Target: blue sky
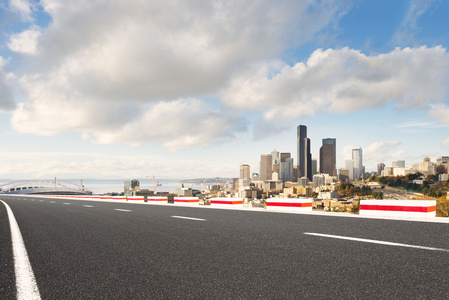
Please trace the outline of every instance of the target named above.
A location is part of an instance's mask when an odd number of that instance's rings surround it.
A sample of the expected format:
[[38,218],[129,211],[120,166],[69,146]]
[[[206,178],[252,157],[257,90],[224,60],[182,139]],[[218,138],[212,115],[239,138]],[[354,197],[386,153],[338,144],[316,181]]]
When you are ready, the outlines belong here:
[[448,1],[348,1],[186,1],[110,1],[11,0],[0,2],[0,127],[0,178],[15,179],[52,178],[142,178],[153,174],[160,178],[237,177],[240,163],[250,164],[252,172],[258,172],[260,155],[273,151],[291,152],[296,164],[296,126],[306,124],[312,144],[312,156],[317,159],[323,138],[337,138],[337,168],[344,167],[344,160],[350,158],[352,148],[363,147],[365,169],[373,170],[380,161],[389,166],[396,160],[405,160],[408,167],[428,156],[434,161],[438,156],[449,155],[449,108]]

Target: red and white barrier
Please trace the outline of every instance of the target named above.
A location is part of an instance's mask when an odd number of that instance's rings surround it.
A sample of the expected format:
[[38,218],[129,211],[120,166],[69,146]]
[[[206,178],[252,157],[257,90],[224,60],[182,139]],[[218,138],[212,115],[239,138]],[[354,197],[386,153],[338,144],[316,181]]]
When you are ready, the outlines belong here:
[[359,215],[384,216],[392,216],[415,217],[427,218],[436,217],[436,200],[360,200],[360,208]]
[[147,201],[152,202],[167,202],[167,197],[157,196],[149,196],[147,199]]
[[144,201],[144,196],[128,196],[128,201]]
[[230,206],[235,205],[243,205],[243,198],[226,198],[222,197],[224,198],[211,198],[210,201],[211,205],[226,205]]
[[312,199],[306,198],[308,199],[290,198],[270,198],[266,200],[266,208],[269,209],[284,210],[307,211],[312,211],[313,201]]
[[174,197],[174,202],[177,203],[195,204],[199,204],[199,198],[197,197]]

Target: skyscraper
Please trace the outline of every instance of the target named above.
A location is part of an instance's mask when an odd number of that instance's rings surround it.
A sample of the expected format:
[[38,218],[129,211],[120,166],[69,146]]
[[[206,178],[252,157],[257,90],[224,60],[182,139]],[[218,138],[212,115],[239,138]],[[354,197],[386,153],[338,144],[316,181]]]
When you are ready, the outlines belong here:
[[264,181],[273,179],[272,178],[272,165],[273,167],[272,160],[272,155],[270,154],[263,154],[261,155],[260,166],[260,180]]
[[380,176],[382,175],[382,171],[385,169],[385,164],[383,163],[379,163],[377,166],[377,175]]
[[334,138],[327,138],[322,140],[323,144],[321,148],[320,149],[320,173],[324,174],[328,174],[331,176],[337,176],[336,163],[336,139]]
[[307,127],[304,125],[299,125],[297,128],[297,141],[298,163],[298,167],[301,177],[307,177],[311,181],[313,180],[312,175],[312,162],[310,150],[310,139],[307,138]]
[[240,174],[239,179],[250,179],[250,166],[245,164],[241,164],[240,167]]
[[357,148],[352,150],[352,159],[354,162],[354,179],[360,179],[362,175],[363,171],[363,163],[362,152],[362,148]]
[[279,179],[283,181],[293,181],[293,158],[291,158],[291,154],[289,153],[281,153],[280,157],[279,172]]

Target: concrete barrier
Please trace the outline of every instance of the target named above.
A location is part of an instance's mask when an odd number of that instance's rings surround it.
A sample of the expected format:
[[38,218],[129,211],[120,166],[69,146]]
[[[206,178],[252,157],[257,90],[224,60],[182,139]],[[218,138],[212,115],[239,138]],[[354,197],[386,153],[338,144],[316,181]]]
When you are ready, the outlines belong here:
[[307,211],[312,211],[313,200],[308,198],[304,199],[296,198],[270,198],[266,200],[266,209],[284,210]]
[[167,197],[159,196],[148,196],[147,199],[148,202],[165,202],[167,201]]
[[429,218],[436,217],[436,200],[360,200],[360,208],[359,215],[382,216],[399,216],[408,217]]
[[210,201],[211,205],[225,205],[229,206],[236,205],[243,205],[243,198],[211,198]]
[[174,202],[177,203],[182,203],[195,204],[199,204],[199,198],[197,197],[174,197]]
[[129,196],[128,199],[128,201],[144,201],[144,196]]

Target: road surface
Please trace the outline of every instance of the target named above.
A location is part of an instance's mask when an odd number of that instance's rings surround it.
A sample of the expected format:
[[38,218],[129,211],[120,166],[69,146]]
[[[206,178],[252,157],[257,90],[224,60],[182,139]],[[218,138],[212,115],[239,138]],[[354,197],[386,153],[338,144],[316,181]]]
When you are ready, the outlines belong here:
[[[307,215],[250,211],[221,210],[204,207],[185,207],[84,201],[76,200],[0,196],[11,209],[18,223],[41,299],[327,299],[449,299],[449,224]],[[1,276],[0,299],[15,299],[17,291],[9,221],[5,205],[0,202],[0,250]]]

